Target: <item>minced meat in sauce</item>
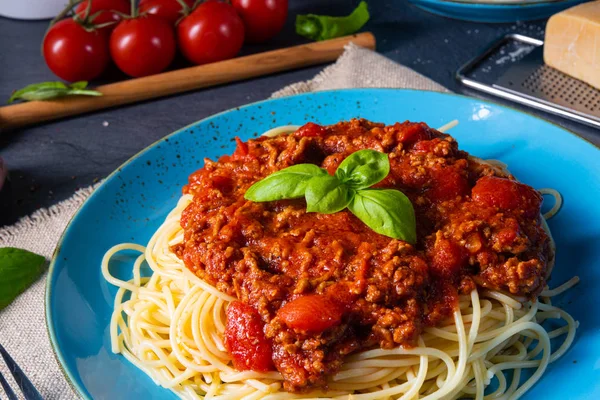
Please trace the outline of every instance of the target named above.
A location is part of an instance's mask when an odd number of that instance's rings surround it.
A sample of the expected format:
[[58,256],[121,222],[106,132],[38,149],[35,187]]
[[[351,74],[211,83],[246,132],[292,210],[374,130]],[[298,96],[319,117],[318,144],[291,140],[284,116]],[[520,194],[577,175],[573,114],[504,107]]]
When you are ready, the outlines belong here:
[[[317,387],[326,388],[326,378],[340,369],[344,356],[367,348],[413,346],[424,327],[449,324],[457,304],[458,294],[467,294],[478,286],[530,298],[536,297],[544,287],[549,260],[553,257],[549,239],[541,225],[540,210],[542,199],[538,192],[459,150],[455,139],[420,123],[403,122],[388,126],[363,120],[353,120],[326,127],[310,123],[291,134],[237,142],[237,151],[214,162],[207,159],[203,168],[192,174],[184,191],[194,197],[181,216],[184,241],[173,249],[198,277],[238,299],[228,306],[225,344],[237,369],[264,371],[276,369],[283,374],[285,390],[299,392]],[[243,199],[245,191],[254,183],[272,173],[298,163],[315,163],[332,173],[350,153],[368,148],[389,154],[391,173],[375,187],[399,189],[409,197],[415,207],[418,242],[414,245],[377,234],[347,210],[332,214],[307,213],[304,199],[257,203]]]

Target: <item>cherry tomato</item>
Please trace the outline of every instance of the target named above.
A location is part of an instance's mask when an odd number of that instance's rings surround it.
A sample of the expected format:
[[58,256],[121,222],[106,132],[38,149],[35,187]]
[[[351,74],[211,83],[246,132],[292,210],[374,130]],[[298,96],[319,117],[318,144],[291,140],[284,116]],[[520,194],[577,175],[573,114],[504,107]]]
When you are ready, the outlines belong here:
[[140,77],[159,73],[168,67],[175,56],[176,46],[175,38],[172,26],[167,21],[152,15],[147,15],[121,21],[111,34],[110,41],[110,53],[116,65],[127,74],[134,77]]
[[[117,11],[126,14],[130,14],[130,4],[128,0],[92,0],[92,3],[90,11],[90,15],[103,10],[92,22],[96,25],[111,22],[117,22],[121,20],[121,17],[116,13],[111,11]],[[88,1],[85,0],[75,8],[75,13],[81,17],[84,16]],[[113,30],[116,26],[116,23],[101,29],[109,31]]]
[[284,25],[287,17],[288,9],[288,0],[232,0],[232,4],[244,22],[247,41],[255,43],[267,41],[280,32]]
[[106,35],[98,31],[87,31],[77,22],[71,18],[60,21],[51,27],[43,41],[43,56],[49,68],[60,78],[67,81],[91,80],[99,76],[106,68],[110,60],[108,45]]
[[[155,15],[168,21],[174,25],[183,15],[182,12],[182,5],[176,0],[140,0],[139,5],[139,12]],[[184,0],[187,5],[191,8],[194,4],[194,0]]]
[[243,45],[244,37],[244,24],[231,4],[218,1],[208,1],[199,6],[179,23],[177,27],[177,34],[180,50],[187,59],[196,64],[204,64],[232,58],[237,54]]

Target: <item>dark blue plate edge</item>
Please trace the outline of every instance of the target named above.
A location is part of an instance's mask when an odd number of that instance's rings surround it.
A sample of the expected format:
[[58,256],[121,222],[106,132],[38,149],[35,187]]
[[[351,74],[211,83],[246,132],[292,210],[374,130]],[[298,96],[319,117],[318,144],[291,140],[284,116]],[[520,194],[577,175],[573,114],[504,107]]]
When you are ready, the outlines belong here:
[[[408,0],[410,4],[422,10],[447,18],[466,21],[484,23],[514,23],[518,21],[533,21],[547,18],[558,12],[583,3],[589,0],[554,0],[523,4],[519,4],[501,3],[497,4],[489,3],[469,3],[464,1],[442,0]],[[478,16],[464,15],[471,12],[477,13]],[[491,14],[494,12],[502,12],[500,16]]]
[[[55,280],[55,267],[58,262],[58,257],[65,238],[72,227],[74,221],[88,205],[90,200],[103,190],[106,184],[116,176],[124,168],[162,142],[202,122],[227,113],[259,105],[263,105],[278,101],[283,98],[271,98],[232,108],[196,121],[169,134],[149,145],[128,159],[103,180],[101,184],[95,189],[74,214],[71,218],[61,236],[53,253],[48,269],[48,274],[46,280],[44,303],[46,328],[53,353],[61,371],[69,385],[79,396],[86,400],[93,400],[88,394],[87,390],[72,376],[66,365],[61,349],[57,342],[50,304],[50,298],[52,294],[52,285]],[[431,93],[442,96],[455,97],[478,101],[529,116],[554,126],[586,144],[600,150],[599,146],[567,129],[555,123],[514,107],[499,104],[493,101],[479,99],[474,97],[453,93],[447,93],[430,90],[425,90],[394,88],[353,88],[349,89],[341,89],[304,93],[283,97],[309,97],[316,94],[361,91],[379,92],[388,91],[400,91],[408,93]]]
[[446,3],[455,5],[459,4],[471,7],[472,6],[486,6],[486,8],[501,8],[522,9],[541,5],[556,4],[570,4],[574,3],[578,1],[586,1],[584,0],[543,0],[534,2],[524,3],[526,4],[515,2],[475,2],[464,0],[419,0],[420,2],[425,3],[438,4],[442,4]]

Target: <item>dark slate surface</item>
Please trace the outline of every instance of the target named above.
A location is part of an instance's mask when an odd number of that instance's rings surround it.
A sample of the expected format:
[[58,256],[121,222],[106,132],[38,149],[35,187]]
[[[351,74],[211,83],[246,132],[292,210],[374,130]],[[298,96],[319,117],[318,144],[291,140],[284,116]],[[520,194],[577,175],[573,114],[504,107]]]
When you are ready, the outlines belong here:
[[[106,176],[135,153],[172,131],[215,113],[248,103],[267,98],[271,93],[293,82],[309,79],[324,67],[320,66],[275,75],[78,117],[46,124],[0,135],[0,153],[11,170],[11,181],[0,193],[0,226],[9,224],[41,207],[46,207],[67,198],[77,189],[88,185]],[[499,24],[472,23],[448,19],[429,14],[401,0],[371,0],[372,19],[366,28],[375,33],[378,41],[378,51],[390,58],[410,67],[455,91],[484,98],[481,94],[463,91],[454,80],[454,73],[459,66],[476,54],[483,46],[509,32],[518,32],[541,38],[546,21]],[[31,83],[56,79],[44,64],[40,52],[40,42],[47,25],[46,21],[26,22],[0,18],[0,99],[7,99],[13,90]],[[322,1],[314,0],[290,0],[290,15],[308,12],[339,14],[349,12],[357,2],[349,0]],[[304,42],[293,33],[293,18],[289,18],[285,31],[269,45],[246,48],[245,52],[253,52],[296,44]],[[600,131],[546,115],[538,114],[564,126],[600,146]],[[123,79],[114,70],[107,80]],[[184,64],[180,59],[176,64]]]

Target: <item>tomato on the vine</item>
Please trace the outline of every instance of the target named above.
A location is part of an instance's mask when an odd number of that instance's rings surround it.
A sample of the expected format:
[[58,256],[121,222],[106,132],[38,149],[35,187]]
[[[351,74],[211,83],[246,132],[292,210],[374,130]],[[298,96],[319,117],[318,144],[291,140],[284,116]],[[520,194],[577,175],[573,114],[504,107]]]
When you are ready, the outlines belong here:
[[284,25],[287,17],[288,9],[288,0],[232,0],[232,4],[244,22],[246,39],[249,42],[257,43],[266,41],[270,39],[280,32]]
[[240,51],[244,41],[244,24],[231,4],[213,0],[201,4],[177,25],[177,35],[179,47],[184,56],[190,61],[196,64],[204,64],[232,58]]
[[[92,2],[90,9],[90,15],[100,12],[96,18],[92,22],[96,25],[98,25],[110,22],[117,22],[121,20],[121,16],[113,11],[116,11],[125,14],[129,14],[130,10],[130,4],[128,0],[91,0]],[[82,18],[88,5],[88,0],[83,0],[75,9],[75,14]],[[101,28],[109,31],[115,28],[117,24],[114,24]]]
[[99,76],[106,68],[110,60],[106,35],[96,30],[88,30],[72,18],[68,18],[58,22],[49,29],[43,41],[43,56],[48,66],[54,74],[66,81],[72,81],[91,80]]
[[146,15],[122,20],[113,31],[110,38],[110,53],[115,64],[125,73],[134,77],[140,77],[159,73],[168,67],[174,58],[176,49],[175,37],[172,26],[167,21],[152,15]]
[[[183,16],[183,6],[176,0],[140,0],[139,5],[139,9],[140,13],[145,13],[155,15],[164,19],[174,24]],[[192,8],[194,4],[194,0],[184,0],[188,7]]]

